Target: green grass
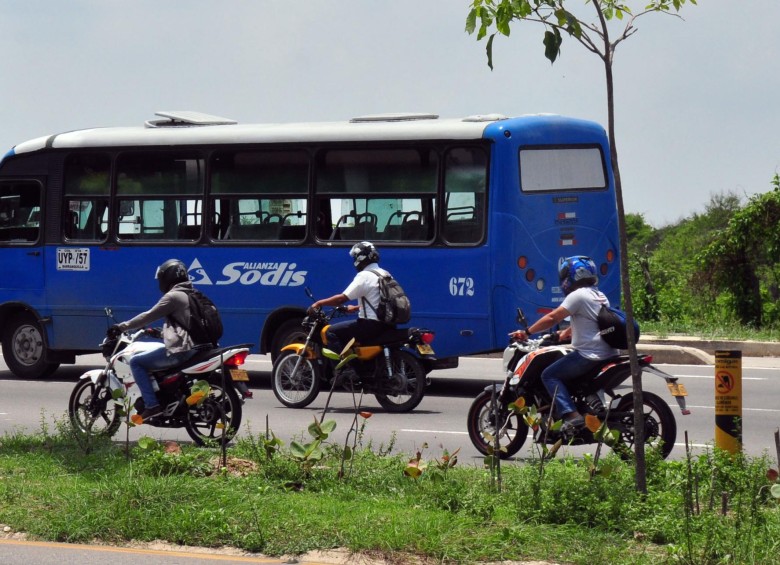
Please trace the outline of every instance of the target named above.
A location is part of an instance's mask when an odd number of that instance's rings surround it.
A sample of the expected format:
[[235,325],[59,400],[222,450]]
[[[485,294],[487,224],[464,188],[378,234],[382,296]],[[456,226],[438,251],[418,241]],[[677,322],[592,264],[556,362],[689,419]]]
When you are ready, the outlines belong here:
[[641,321],[641,331],[643,335],[654,335],[665,338],[676,335],[685,335],[710,340],[759,341],[777,342],[780,338],[780,328],[769,327],[760,329],[754,329],[737,323],[716,325],[712,324],[704,324],[699,321],[695,323],[675,322],[663,322]]
[[[472,563],[483,561],[538,559],[570,563],[650,564],[661,563],[780,563],[780,505],[770,491],[769,458],[747,458],[712,451],[689,461],[662,462],[649,453],[647,496],[635,492],[633,467],[611,456],[599,463],[600,472],[591,478],[592,459],[565,458],[546,462],[540,474],[540,461],[502,463],[500,489],[495,473],[479,466],[451,465],[443,450],[423,449],[420,459],[422,472],[416,479],[404,474],[411,456],[381,452],[359,443],[345,455],[337,430],[313,436],[307,456],[261,436],[242,440],[228,449],[228,467],[220,468],[220,451],[183,445],[181,451],[169,453],[158,443],[144,438],[126,454],[125,445],[97,441],[86,450],[63,428],[56,433],[12,434],[0,437],[0,523],[39,539],[83,543],[163,540],[179,544],[213,547],[225,545],[270,555],[299,554],[312,550],[342,547],[402,561],[409,556],[422,556],[433,562]],[[728,493],[729,509],[721,514],[721,493]]]

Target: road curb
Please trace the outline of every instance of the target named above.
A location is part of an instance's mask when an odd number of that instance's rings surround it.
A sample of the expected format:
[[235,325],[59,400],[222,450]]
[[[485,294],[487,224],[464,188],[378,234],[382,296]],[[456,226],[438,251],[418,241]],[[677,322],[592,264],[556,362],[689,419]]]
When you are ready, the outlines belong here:
[[637,352],[652,355],[654,363],[669,364],[704,365],[714,365],[714,356],[700,349],[694,347],[675,345],[649,344],[641,343],[637,345]]

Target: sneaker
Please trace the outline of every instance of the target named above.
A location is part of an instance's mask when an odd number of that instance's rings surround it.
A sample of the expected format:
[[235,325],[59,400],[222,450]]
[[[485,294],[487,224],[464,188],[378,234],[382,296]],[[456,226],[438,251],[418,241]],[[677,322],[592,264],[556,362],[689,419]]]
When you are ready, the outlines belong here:
[[360,386],[360,379],[355,370],[349,366],[343,366],[338,372],[336,376],[336,385],[344,387],[346,390],[351,391],[355,387]]
[[158,405],[151,407],[145,409],[141,414],[141,418],[144,424],[149,420],[154,419],[154,418],[163,414],[163,410],[162,406],[158,404]]
[[566,414],[563,418],[564,421],[560,431],[564,434],[572,435],[581,429],[585,427],[585,418],[576,411]]

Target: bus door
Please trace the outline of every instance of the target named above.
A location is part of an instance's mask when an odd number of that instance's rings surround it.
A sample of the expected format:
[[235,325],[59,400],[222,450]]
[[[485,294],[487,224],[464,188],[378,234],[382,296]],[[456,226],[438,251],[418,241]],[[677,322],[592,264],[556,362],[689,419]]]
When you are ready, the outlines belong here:
[[[44,285],[42,246],[42,236],[40,225],[42,188],[39,182],[31,180],[17,180],[15,181],[0,181],[0,247],[4,247],[2,270],[3,274],[0,278],[0,288],[6,290],[41,290]],[[10,298],[6,296],[0,299],[4,301]],[[25,299],[21,297],[14,299]]]

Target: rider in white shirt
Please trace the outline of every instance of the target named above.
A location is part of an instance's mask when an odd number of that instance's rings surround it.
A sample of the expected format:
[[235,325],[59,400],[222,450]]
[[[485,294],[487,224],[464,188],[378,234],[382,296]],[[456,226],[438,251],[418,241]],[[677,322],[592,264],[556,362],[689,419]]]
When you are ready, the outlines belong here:
[[354,245],[349,252],[358,273],[344,291],[331,297],[314,302],[308,310],[312,311],[327,306],[339,306],[349,301],[358,301],[358,304],[347,306],[347,312],[358,312],[358,319],[331,324],[326,334],[328,348],[339,353],[352,337],[360,343],[368,343],[393,326],[377,319],[376,311],[380,303],[379,273],[386,273],[378,266],[379,254],[372,242],[365,241]]

